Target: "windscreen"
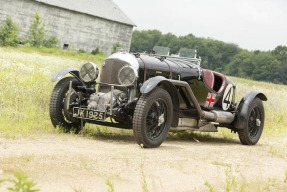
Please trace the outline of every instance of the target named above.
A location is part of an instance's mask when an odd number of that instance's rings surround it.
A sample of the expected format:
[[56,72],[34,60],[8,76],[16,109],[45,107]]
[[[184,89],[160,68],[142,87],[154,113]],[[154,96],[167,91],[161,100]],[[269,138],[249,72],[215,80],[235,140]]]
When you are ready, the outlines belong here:
[[179,57],[194,58],[196,58],[196,53],[198,52],[194,49],[181,48],[179,52]]
[[171,49],[167,47],[155,46],[154,46],[153,50],[155,55],[168,56],[169,56],[170,50]]

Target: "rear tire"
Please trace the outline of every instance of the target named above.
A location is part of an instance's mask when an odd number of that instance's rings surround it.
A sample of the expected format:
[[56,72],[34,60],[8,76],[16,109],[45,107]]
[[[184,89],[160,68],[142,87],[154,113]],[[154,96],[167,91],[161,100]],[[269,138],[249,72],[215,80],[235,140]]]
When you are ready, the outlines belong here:
[[[68,110],[69,111],[65,110],[66,105],[65,103],[67,96],[69,88],[70,81],[72,81],[72,87],[81,85],[79,81],[76,78],[72,77],[68,77],[61,79],[56,85],[53,90],[52,93],[50,100],[50,118],[55,129],[58,125],[64,132],[68,132],[73,131],[77,134],[81,129],[81,120],[72,117],[72,109]],[[73,102],[72,100],[69,102]]]
[[263,130],[265,117],[264,109],[263,104],[261,99],[257,98],[255,98],[251,104],[248,110],[247,122],[246,123],[247,126],[242,129],[241,129],[238,131],[239,137],[240,140],[243,145],[255,145],[259,140],[261,136]]
[[160,146],[165,139],[167,135],[170,128],[173,114],[173,107],[172,100],[168,92],[161,88],[156,88],[147,94],[143,94],[139,99],[136,106],[133,119],[133,130],[135,138],[138,144],[146,148],[152,148]]

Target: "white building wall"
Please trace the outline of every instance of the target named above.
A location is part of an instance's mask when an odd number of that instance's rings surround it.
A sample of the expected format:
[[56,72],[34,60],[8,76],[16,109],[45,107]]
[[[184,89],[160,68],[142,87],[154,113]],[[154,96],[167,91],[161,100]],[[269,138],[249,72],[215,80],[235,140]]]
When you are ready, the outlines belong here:
[[31,0],[0,0],[0,27],[5,20],[7,16],[11,16],[12,20],[18,24],[20,31],[19,36],[24,39],[27,38],[30,26],[34,18],[35,13],[37,10],[45,23],[46,35],[55,35],[59,41],[59,47],[63,47],[65,43],[68,44],[69,48],[77,50],[82,49],[88,52],[94,49],[98,48],[107,55],[111,53],[113,45],[118,42],[127,51],[129,51],[131,41],[133,26],[116,22],[85,14],[48,5]]

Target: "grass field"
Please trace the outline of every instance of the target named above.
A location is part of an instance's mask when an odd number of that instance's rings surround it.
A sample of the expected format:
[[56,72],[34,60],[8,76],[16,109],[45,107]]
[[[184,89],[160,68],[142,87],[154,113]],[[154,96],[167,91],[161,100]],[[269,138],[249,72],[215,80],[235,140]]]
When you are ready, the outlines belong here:
[[91,61],[100,65],[104,58],[103,56],[94,56],[89,54],[73,52],[71,51],[67,52],[56,49],[44,49],[38,50],[31,48],[0,48],[0,63],[1,69],[0,74],[1,78],[0,85],[0,133],[6,137],[17,137],[23,135],[31,137],[36,134],[53,131],[49,118],[48,113],[49,98],[52,90],[55,84],[51,82],[52,76],[57,73],[60,69],[73,66],[79,68],[84,62]]
[[[50,81],[53,75],[63,68],[72,66],[78,68],[85,62],[90,61],[100,65],[104,59],[104,56],[95,56],[88,54],[69,51],[63,51],[56,49],[40,49],[40,50],[29,48],[0,48],[0,75],[1,79],[0,84],[0,139],[3,138],[10,140],[37,138],[43,135],[50,135],[57,134],[59,130],[55,131],[50,121],[49,114],[49,101],[52,90],[55,84]],[[287,135],[287,120],[285,113],[287,106],[287,89],[286,85],[280,85],[264,82],[258,82],[246,79],[230,77],[236,83],[237,87],[236,95],[238,102],[246,92],[253,90],[258,90],[266,94],[268,101],[264,102],[265,112],[265,127],[263,133],[265,140],[264,145],[257,145],[260,151],[275,161],[287,159],[287,142],[281,142]],[[238,170],[239,164],[235,164],[231,169],[231,164],[227,163],[223,160],[211,160],[211,166],[219,167],[222,171],[223,177],[227,180],[223,182],[225,187],[214,186],[211,180],[206,180],[205,184],[207,191],[269,191],[275,189],[287,189],[286,183],[287,177],[287,169],[280,172],[285,172],[285,184],[280,183],[278,188],[275,187],[282,178],[282,173],[278,177],[268,177],[268,181],[259,179],[256,183],[251,183],[247,181],[238,181],[234,183],[235,178],[232,174],[238,173],[243,174]],[[113,129],[92,125],[88,125],[85,130],[80,133],[80,135],[97,139],[111,139],[119,141],[132,139],[132,132],[118,129]],[[202,141],[211,137],[223,137],[228,139],[232,139],[238,136],[225,129],[220,129],[220,133],[212,134],[196,134],[192,133],[176,134],[170,134],[167,143],[174,142],[178,142],[178,137],[182,140],[189,139],[190,143],[190,138]],[[21,164],[25,165],[29,162],[38,162],[36,154],[23,156],[26,158],[10,157],[2,161],[7,168],[6,172],[10,169],[11,159],[13,159],[11,167]],[[147,191],[151,184],[145,176],[142,159],[139,159],[143,180],[143,191]],[[140,154],[149,160],[151,156],[148,152],[143,150]],[[28,172],[37,178],[37,169],[33,172],[33,168],[27,168]],[[113,191],[113,185],[108,179],[105,184],[109,186],[109,191]],[[138,150],[135,151],[131,159],[138,157]],[[208,162],[208,158],[201,154],[199,149],[199,155],[203,156],[203,160]],[[164,152],[165,148],[157,149],[157,153]],[[235,147],[245,151],[245,148],[236,145]],[[258,149],[250,147],[248,150],[255,151]],[[175,167],[183,168],[177,164],[171,164]],[[173,153],[180,153],[180,151],[174,149]],[[178,157],[181,163],[186,161],[181,160],[182,157]],[[224,149],[229,144],[220,146]],[[200,146],[208,148],[209,143],[206,143],[207,146]],[[20,167],[19,170],[25,169],[25,167]],[[187,146],[187,153],[190,149]],[[132,146],[129,150],[134,150]],[[125,151],[123,153],[132,154]],[[244,178],[241,174],[239,178]],[[210,140],[211,143],[216,140]],[[170,163],[174,161],[166,161]],[[280,137],[279,141],[276,140]]]

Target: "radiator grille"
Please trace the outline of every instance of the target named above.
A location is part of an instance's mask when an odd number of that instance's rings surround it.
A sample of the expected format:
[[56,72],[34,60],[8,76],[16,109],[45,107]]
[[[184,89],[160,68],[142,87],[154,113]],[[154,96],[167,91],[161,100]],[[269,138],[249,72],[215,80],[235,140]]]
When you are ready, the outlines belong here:
[[[100,77],[100,82],[105,83],[111,84],[115,84],[120,85],[120,84],[117,77],[119,71],[125,64],[126,66],[126,62],[114,59],[109,59],[107,60],[106,60],[104,65],[102,67]],[[111,90],[111,87],[106,85],[100,85],[99,88],[99,92],[107,93],[108,92]],[[128,89],[124,88],[117,88],[119,87],[115,88],[122,91],[126,91]]]

